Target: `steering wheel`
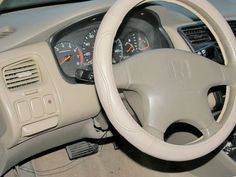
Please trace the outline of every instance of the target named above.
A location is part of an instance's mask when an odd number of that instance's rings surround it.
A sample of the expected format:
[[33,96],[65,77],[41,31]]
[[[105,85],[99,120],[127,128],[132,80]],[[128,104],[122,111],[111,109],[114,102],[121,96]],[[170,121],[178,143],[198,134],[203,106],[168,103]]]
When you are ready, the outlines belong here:
[[[95,83],[98,95],[102,105],[109,119],[113,125],[122,136],[141,151],[154,157],[161,159],[173,161],[184,161],[196,159],[209,153],[219,146],[227,137],[233,129],[236,123],[235,85],[236,83],[236,43],[235,38],[229,26],[223,16],[206,0],[165,0],[165,1],[179,5],[189,10],[199,17],[208,27],[214,35],[220,47],[226,62],[224,66],[192,53],[175,49],[156,49],[136,55],[125,61],[113,66],[111,61],[113,41],[120,24],[127,13],[133,8],[146,1],[140,0],[117,0],[106,14],[99,28],[95,44],[94,57],[94,69]],[[164,133],[171,124],[177,122],[186,122],[198,128],[203,134],[202,138],[198,141],[191,144],[183,145],[177,145],[168,143],[163,140]],[[139,94],[143,102],[144,117],[141,121],[141,125],[135,121],[124,106],[118,91],[118,89],[131,90]],[[207,99],[207,95],[210,88],[221,85],[226,85],[228,90],[221,118],[215,121],[210,109]],[[100,50],[100,46],[103,46],[103,50]]]

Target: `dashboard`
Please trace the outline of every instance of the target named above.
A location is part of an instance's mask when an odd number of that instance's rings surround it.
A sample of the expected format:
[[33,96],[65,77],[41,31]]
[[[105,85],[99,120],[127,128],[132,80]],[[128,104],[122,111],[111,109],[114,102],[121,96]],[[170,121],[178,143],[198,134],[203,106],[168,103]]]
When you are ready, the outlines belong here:
[[[0,163],[4,165],[0,169],[0,174],[7,170],[20,161],[46,150],[84,138],[99,138],[103,136],[103,132],[94,129],[94,119],[100,118],[102,110],[93,81],[93,50],[96,34],[104,14],[116,0],[100,0],[75,3],[68,3],[55,6],[40,7],[26,10],[3,14],[0,17],[0,35],[4,33],[0,40],[0,66],[2,73],[0,88],[1,115],[0,122],[0,136],[1,140],[0,149]],[[193,52],[211,59],[220,64],[225,64],[215,40],[204,25],[198,19],[183,15],[171,7],[155,5],[144,7],[136,8],[125,17],[114,39],[112,56],[110,56],[112,65],[116,65],[123,61],[133,59],[134,55],[151,50],[161,48],[173,48]],[[217,119],[224,105],[226,86],[211,89],[214,102],[211,108],[214,115]],[[236,35],[236,23],[235,6],[229,4],[230,8],[224,8],[222,11]],[[14,88],[8,87],[6,76],[12,81],[12,76],[8,75],[9,69],[13,72],[24,69],[23,75],[16,73],[17,77],[13,84],[17,84]],[[26,72],[34,65],[36,72],[31,75],[32,72]],[[219,4],[226,3],[219,0],[215,0]],[[102,45],[100,50],[105,50]],[[140,100],[134,100],[139,104]]]
[[[96,36],[99,26],[104,14],[97,14],[82,20],[60,31],[52,36],[50,43],[59,68],[62,74],[66,80],[72,83],[81,82],[93,82],[93,73],[92,69],[93,59],[93,49]],[[160,23],[158,16],[149,10],[137,10],[127,15],[119,29],[114,40],[113,47],[113,52],[111,59],[112,64],[116,64],[130,58],[134,55],[143,52],[153,49],[162,48],[170,48],[172,45]],[[101,50],[105,50],[102,47],[101,45]]]

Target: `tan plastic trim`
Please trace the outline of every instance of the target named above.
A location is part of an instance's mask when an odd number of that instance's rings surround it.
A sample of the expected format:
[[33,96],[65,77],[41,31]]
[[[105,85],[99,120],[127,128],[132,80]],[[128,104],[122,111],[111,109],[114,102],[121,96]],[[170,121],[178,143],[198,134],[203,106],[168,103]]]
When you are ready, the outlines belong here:
[[[14,146],[38,135],[49,129],[53,130],[94,117],[100,112],[100,106],[94,85],[76,84],[70,84],[63,79],[56,64],[55,59],[49,46],[46,42],[39,43],[0,53],[0,69],[1,69],[8,65],[22,60],[26,58],[31,58],[35,60],[39,68],[41,76],[41,83],[35,84],[14,90],[10,90],[5,86],[3,78],[0,77],[0,98],[1,112],[0,110],[1,119],[6,125],[6,130],[1,137],[0,142],[8,149]],[[20,120],[19,115],[16,108],[18,103],[27,102],[30,108],[31,101],[35,99],[40,99],[43,106],[44,113],[41,117],[33,116],[26,120]],[[48,95],[54,97],[54,105],[55,107],[53,112],[47,112],[46,107],[44,104],[44,99]],[[35,110],[39,110],[39,108]]]

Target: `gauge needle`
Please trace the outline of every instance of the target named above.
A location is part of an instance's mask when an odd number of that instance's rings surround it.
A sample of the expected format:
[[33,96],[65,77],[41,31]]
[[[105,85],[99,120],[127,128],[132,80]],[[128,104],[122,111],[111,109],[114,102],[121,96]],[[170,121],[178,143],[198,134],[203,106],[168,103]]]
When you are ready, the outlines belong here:
[[83,64],[83,60],[84,60],[82,51],[80,50],[82,49],[78,49],[77,52],[79,56],[79,63],[82,64]]
[[140,51],[144,51],[150,48],[149,47],[148,45],[147,47],[141,48],[139,48]]
[[127,53],[132,52],[133,52],[134,48],[134,47],[131,43],[127,42],[125,45],[125,46],[129,45],[129,47],[126,51]]
[[132,51],[133,49],[133,47],[131,46],[125,51],[128,53]]
[[71,55],[64,57],[64,58],[60,63],[60,65],[64,64],[66,61],[70,60],[72,56]]
[[132,50],[132,47],[129,47],[128,50],[125,51],[128,53]]

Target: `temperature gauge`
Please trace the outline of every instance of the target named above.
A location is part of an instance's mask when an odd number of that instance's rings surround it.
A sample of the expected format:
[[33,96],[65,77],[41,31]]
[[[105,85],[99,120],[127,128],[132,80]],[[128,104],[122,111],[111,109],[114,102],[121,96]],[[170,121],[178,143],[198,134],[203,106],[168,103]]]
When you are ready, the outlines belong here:
[[126,36],[124,39],[124,58],[127,58],[133,55],[147,50],[150,49],[149,41],[145,34],[139,31],[135,31],[137,32],[132,32],[127,35]]

